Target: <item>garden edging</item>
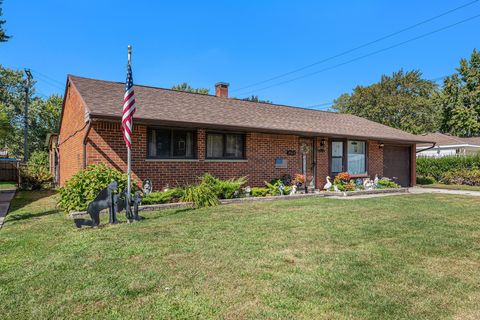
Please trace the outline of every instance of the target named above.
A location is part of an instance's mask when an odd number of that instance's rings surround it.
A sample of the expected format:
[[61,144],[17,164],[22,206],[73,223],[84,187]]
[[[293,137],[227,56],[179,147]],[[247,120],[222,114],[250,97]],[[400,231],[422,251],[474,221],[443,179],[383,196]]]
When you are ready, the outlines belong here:
[[[239,203],[250,202],[261,202],[281,200],[285,200],[298,199],[310,197],[335,197],[342,196],[344,197],[369,194],[370,195],[374,194],[397,193],[407,193],[409,188],[398,188],[396,189],[379,189],[366,191],[366,190],[355,191],[335,192],[330,191],[313,193],[278,196],[252,197],[229,199],[222,199],[218,201],[222,205]],[[155,211],[159,210],[181,208],[188,207],[192,207],[192,202],[178,202],[176,203],[171,203],[147,205],[143,205],[139,206],[139,211]],[[74,219],[77,218],[82,218],[89,215],[84,211],[79,211],[75,212],[70,212],[70,217]],[[107,210],[103,210],[102,213],[107,212]]]

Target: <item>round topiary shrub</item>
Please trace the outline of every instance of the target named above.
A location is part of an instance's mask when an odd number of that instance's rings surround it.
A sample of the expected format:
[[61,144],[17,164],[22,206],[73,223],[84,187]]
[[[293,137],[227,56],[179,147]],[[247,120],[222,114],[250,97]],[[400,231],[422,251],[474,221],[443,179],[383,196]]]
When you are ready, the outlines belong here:
[[[63,187],[59,188],[60,197],[58,203],[61,208],[68,212],[85,210],[90,202],[95,198],[99,191],[105,188],[115,179],[118,183],[120,191],[126,189],[127,183],[127,175],[111,167],[104,164],[99,164],[97,165],[90,165],[85,169],[77,173],[68,180]],[[136,183],[132,180],[132,193],[137,189]]]

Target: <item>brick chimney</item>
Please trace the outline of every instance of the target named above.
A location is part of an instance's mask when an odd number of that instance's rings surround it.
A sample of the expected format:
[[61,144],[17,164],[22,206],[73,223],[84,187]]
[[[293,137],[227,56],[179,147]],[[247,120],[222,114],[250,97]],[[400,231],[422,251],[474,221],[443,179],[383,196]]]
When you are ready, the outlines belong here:
[[225,82],[219,82],[215,84],[215,95],[218,97],[228,97],[228,90],[229,84]]

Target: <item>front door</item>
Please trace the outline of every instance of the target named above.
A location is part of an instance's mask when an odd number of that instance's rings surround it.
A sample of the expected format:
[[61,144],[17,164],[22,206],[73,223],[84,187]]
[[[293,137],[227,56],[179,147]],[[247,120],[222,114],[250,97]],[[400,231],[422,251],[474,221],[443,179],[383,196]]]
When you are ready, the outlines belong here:
[[410,155],[411,149],[407,146],[403,146],[385,145],[383,151],[384,165],[383,172],[383,176],[394,180],[398,184],[404,187],[407,187],[411,185],[410,177],[411,159]]

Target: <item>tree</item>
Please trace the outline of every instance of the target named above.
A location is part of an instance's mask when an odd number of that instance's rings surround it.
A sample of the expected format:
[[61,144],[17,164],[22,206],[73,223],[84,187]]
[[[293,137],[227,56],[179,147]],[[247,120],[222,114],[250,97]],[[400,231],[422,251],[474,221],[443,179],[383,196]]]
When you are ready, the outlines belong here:
[[[0,42],[7,42],[10,37],[11,36],[9,36],[5,34],[5,30],[3,27],[6,21],[1,19],[0,20]],[[2,15],[2,5],[3,1],[1,0],[0,1],[0,18]]]
[[[23,156],[24,110],[25,92],[25,82],[22,71],[4,68],[0,64],[0,149],[8,149],[10,155],[19,158]],[[47,134],[58,131],[60,112],[63,100],[61,96],[54,95],[47,99],[43,99],[39,97],[35,96],[35,82],[31,80],[28,126],[29,124],[29,152],[46,150],[45,141]]]
[[438,104],[433,98],[437,91],[437,85],[432,81],[422,79],[422,73],[417,70],[404,72],[402,69],[390,76],[382,75],[380,82],[374,84],[369,86],[359,86],[355,87],[352,94],[343,94],[334,101],[333,108],[340,112],[352,114],[369,119],[373,121],[416,134],[430,132],[438,130],[441,122],[441,110]]
[[438,98],[439,103],[443,111],[442,132],[448,133],[459,136],[472,136],[480,134],[480,53],[474,49],[468,61],[464,58],[460,60],[460,67],[456,69],[458,72],[445,79],[442,91]]
[[187,83],[186,82],[179,84],[171,87],[173,88],[171,89],[179,91],[195,93],[204,94],[209,94],[209,89],[207,88],[193,88]]
[[265,100],[259,99],[259,97],[255,95],[252,95],[252,96],[245,98],[242,99],[242,100],[255,102],[266,103],[272,104],[273,102],[269,100]]

